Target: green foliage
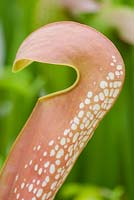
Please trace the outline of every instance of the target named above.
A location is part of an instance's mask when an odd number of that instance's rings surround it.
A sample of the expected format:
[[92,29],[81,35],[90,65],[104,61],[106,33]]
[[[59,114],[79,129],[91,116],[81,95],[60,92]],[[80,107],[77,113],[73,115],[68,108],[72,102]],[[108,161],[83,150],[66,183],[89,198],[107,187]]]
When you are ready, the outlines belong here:
[[118,187],[113,190],[112,190],[105,188],[101,188],[94,186],[88,185],[84,185],[72,183],[71,183],[64,186],[63,187],[59,193],[57,198],[59,199],[57,200],[63,200],[61,199],[68,200],[121,200],[125,198],[124,196],[124,192],[122,188],[120,187]]
[[[127,8],[134,6],[134,1],[120,0],[109,0],[109,7],[96,13],[81,13],[74,16],[67,10],[53,0],[42,0],[38,1],[32,0],[27,1],[23,0],[0,0],[0,167],[1,167],[8,153],[11,146],[32,110],[38,97],[67,87],[74,81],[76,75],[73,70],[57,66],[54,70],[52,65],[47,68],[41,64],[37,63],[21,72],[14,74],[11,71],[11,66],[17,49],[22,41],[28,34],[41,25],[46,24],[50,22],[64,20],[72,20],[84,23],[95,28],[103,33],[112,40],[122,54],[126,67],[126,79],[123,91],[117,102],[111,111],[102,122],[95,134],[80,157],[56,199],[75,200],[124,200],[124,195],[128,196],[128,200],[134,200],[134,192],[133,188],[134,182],[134,116],[134,72],[133,68],[134,64],[133,58],[134,52],[134,47],[121,39],[117,28],[110,24],[107,20],[103,20],[110,9]],[[102,0],[103,4],[107,6],[107,0]],[[81,184],[68,184],[73,181]],[[118,188],[118,185],[122,185],[124,189]]]

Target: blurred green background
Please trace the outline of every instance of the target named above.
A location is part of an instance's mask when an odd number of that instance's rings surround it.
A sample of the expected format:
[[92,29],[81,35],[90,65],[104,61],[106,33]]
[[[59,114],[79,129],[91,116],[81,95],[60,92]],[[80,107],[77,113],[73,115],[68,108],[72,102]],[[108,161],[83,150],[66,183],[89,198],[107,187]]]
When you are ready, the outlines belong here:
[[8,153],[11,146],[32,110],[38,97],[67,87],[72,84],[75,78],[74,71],[65,67],[62,69],[57,66],[54,70],[51,65],[48,67],[35,63],[31,66],[20,73],[14,74],[10,71],[17,50],[22,41],[30,32],[43,25],[51,22],[65,20],[71,20],[83,23],[93,27],[105,34],[116,46],[119,50],[124,60],[126,67],[126,80],[123,90],[114,107],[101,123],[95,134],[80,157],[56,198],[56,200],[134,200],[134,68],[134,45],[134,1],[126,0],[103,0],[101,1],[89,0],[29,0],[0,0],[0,167],[1,167]]

